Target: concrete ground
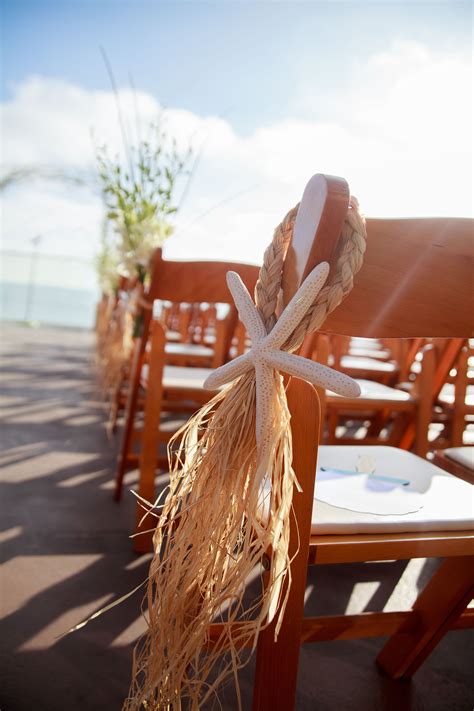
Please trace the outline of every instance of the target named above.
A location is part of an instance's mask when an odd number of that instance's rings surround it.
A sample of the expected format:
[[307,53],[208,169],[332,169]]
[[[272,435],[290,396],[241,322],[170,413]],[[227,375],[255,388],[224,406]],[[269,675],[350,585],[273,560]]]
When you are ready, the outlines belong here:
[[[128,538],[133,521],[133,500],[130,494],[118,505],[111,499],[116,443],[108,441],[104,430],[105,412],[99,398],[91,367],[93,336],[86,332],[51,329],[34,330],[12,325],[2,327],[3,358],[0,499],[0,553],[2,565],[0,583],[0,711],[119,711],[128,687],[132,646],[141,630],[140,592],[72,635],[58,638],[75,623],[137,586],[145,577],[150,556],[135,557]],[[449,632],[411,681],[393,681],[381,675],[374,662],[383,639],[315,644],[302,648],[297,709],[303,711],[405,711],[471,711],[474,707],[474,631]],[[307,614],[406,608],[435,569],[437,561],[415,560],[313,568],[307,581]],[[252,665],[242,673],[243,709],[250,709]],[[230,689],[223,692],[222,708],[231,711],[236,707]]]

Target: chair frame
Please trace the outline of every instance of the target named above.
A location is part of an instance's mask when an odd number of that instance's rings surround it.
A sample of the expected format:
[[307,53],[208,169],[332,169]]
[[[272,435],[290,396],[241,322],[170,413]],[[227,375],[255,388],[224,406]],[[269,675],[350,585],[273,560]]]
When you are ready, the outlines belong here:
[[[123,482],[126,471],[138,463],[138,458],[131,453],[134,431],[134,426],[139,400],[142,369],[146,359],[146,350],[153,318],[152,311],[153,302],[157,299],[194,303],[201,302],[218,302],[229,303],[232,312],[226,321],[227,329],[224,351],[227,357],[237,321],[237,311],[230,299],[224,276],[228,270],[238,271],[249,289],[253,290],[259,270],[253,265],[238,263],[213,261],[201,262],[171,261],[163,259],[161,249],[157,249],[152,260],[150,286],[144,297],[143,320],[141,337],[137,338],[130,370],[129,384],[120,449],[117,466],[114,497],[117,502],[121,499]],[[183,274],[185,270],[194,277],[183,280]]]
[[[448,629],[474,627],[474,610],[465,608],[474,594],[474,531],[351,535],[313,535],[310,530],[320,424],[320,407],[317,392],[311,385],[293,378],[287,391],[294,448],[293,466],[303,491],[294,490],[294,516],[290,523],[291,588],[280,633],[275,642],[273,623],[264,629],[258,638],[253,700],[253,711],[294,708],[300,644],[315,641],[391,635],[377,658],[380,667],[393,678],[408,677],[414,673]],[[366,260],[352,292],[324,326],[346,334],[373,337],[403,337],[468,335],[466,313],[459,314],[461,290],[458,280],[473,266],[467,240],[471,229],[469,222],[456,220],[390,221],[390,229],[380,221],[369,221]],[[405,612],[377,612],[305,619],[303,613],[307,565],[412,558],[417,557],[444,557],[445,561],[419,596],[412,610]],[[296,221],[293,241],[285,267],[283,283],[283,303],[287,303],[305,277],[318,262],[330,258],[336,246],[349,201],[348,186],[342,179],[315,175],[307,186],[302,202],[302,218],[299,232]],[[431,275],[443,269],[446,279],[440,286],[440,292],[447,300],[440,303],[439,322],[427,317],[429,310],[422,304],[421,317],[406,308],[419,302],[418,286]],[[402,258],[390,239],[385,253],[386,240],[389,233],[401,234],[412,255],[426,252],[427,260],[417,260],[417,288],[409,256]],[[393,285],[409,269],[398,300],[393,300]],[[209,644],[219,637],[222,627],[217,623],[210,628]],[[379,264],[386,264],[395,271],[384,280]],[[402,313],[411,315],[404,325],[399,319]],[[445,249],[440,250],[436,239],[441,239]],[[306,238],[312,226],[314,240]],[[447,247],[450,232],[454,243]],[[372,308],[376,303],[383,317]],[[449,324],[450,314],[455,314],[455,320]],[[307,213],[312,212],[313,225]],[[466,270],[465,259],[471,263]]]

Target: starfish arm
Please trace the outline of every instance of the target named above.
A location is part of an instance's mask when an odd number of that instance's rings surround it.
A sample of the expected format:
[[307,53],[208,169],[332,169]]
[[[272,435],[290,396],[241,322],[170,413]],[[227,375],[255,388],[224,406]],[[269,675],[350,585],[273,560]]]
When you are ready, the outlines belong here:
[[306,380],[314,385],[319,386],[346,397],[358,397],[361,391],[357,382],[348,376],[340,372],[323,365],[302,357],[283,352],[272,351],[267,357],[267,362],[273,367],[289,374]]
[[262,462],[268,454],[272,431],[271,406],[272,400],[275,396],[275,386],[273,369],[264,362],[260,361],[255,364],[256,378],[256,437],[258,456],[260,462]]
[[324,285],[329,273],[329,264],[326,262],[322,262],[310,273],[283,311],[275,325],[267,338],[266,343],[271,348],[279,348],[287,339],[295,329],[301,320],[315,300],[317,295]]
[[245,285],[237,273],[231,271],[227,273],[227,283],[232,295],[241,320],[245,326],[250,336],[253,344],[262,339],[267,335],[265,327],[253,301]]
[[254,366],[248,352],[223,365],[214,370],[206,379],[203,385],[204,389],[215,390],[223,385],[232,381],[244,374]]

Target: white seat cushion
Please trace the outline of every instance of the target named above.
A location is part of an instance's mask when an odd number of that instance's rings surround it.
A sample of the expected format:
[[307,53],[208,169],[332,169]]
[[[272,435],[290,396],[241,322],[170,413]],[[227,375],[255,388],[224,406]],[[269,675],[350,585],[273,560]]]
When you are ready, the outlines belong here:
[[165,348],[165,354],[186,357],[203,357],[212,358],[214,351],[210,348],[200,344],[188,343],[166,343]]
[[[192,389],[202,390],[204,382],[209,375],[215,371],[211,368],[203,368],[179,366],[165,366],[163,376],[163,385],[164,389],[175,389],[182,388],[187,390]],[[145,387],[148,380],[149,368],[148,363],[142,367],[141,378],[142,385]]]
[[463,466],[472,471],[474,471],[474,446],[461,446],[463,447],[447,448],[444,452],[445,456],[457,463]]
[[[313,505],[312,534],[346,534],[397,533],[423,531],[474,530],[474,487],[468,483],[447,473],[429,462],[403,450],[381,446],[320,446],[318,458],[318,467],[355,471],[359,455],[369,455],[376,464],[375,474],[410,480],[410,487],[397,487],[403,509],[403,498],[407,492],[418,493],[422,507],[412,513],[390,514],[364,513],[334,506],[315,499]],[[347,474],[347,486],[354,486],[355,478]],[[316,477],[315,497],[318,493],[318,478]],[[371,491],[371,510],[373,511],[373,492]],[[381,490],[380,495],[382,503],[384,494]]]
[[364,357],[381,361],[389,361],[391,357],[391,353],[387,350],[382,350],[369,348],[357,347],[354,348],[351,346],[348,353],[348,357]]
[[[446,383],[443,387],[439,395],[438,400],[443,404],[450,405],[454,405],[455,395],[455,388],[454,384],[450,383]],[[465,399],[465,405],[469,407],[474,407],[474,386],[468,386]]]
[[214,371],[210,368],[201,368],[174,366],[164,366],[163,385],[164,389],[189,388],[202,390],[204,382],[209,375]]
[[350,342],[350,348],[363,348],[373,350],[382,350],[383,346],[381,342],[377,339],[373,339],[360,337],[351,337]]
[[410,394],[401,390],[395,389],[374,381],[362,379],[356,379],[361,389],[361,395],[357,398],[345,398],[331,392],[327,391],[329,401],[334,397],[336,402],[347,400],[360,402],[364,400],[381,400],[389,402],[408,402],[413,400]]
[[373,371],[377,373],[383,372],[384,373],[394,373],[396,369],[396,365],[392,362],[382,361],[369,357],[362,357],[350,355],[346,355],[341,357],[341,368],[366,371]]

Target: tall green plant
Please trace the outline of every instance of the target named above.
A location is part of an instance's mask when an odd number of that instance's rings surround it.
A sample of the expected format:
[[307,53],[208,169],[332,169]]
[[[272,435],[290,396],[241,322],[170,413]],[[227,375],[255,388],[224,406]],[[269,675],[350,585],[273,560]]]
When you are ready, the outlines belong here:
[[107,211],[107,218],[118,236],[117,248],[123,273],[131,276],[137,275],[143,282],[151,254],[155,248],[160,247],[173,232],[172,217],[176,213],[175,194],[177,178],[184,173],[192,152],[189,147],[184,153],[179,151],[175,139],[169,139],[159,122],[150,126],[150,135],[146,140],[140,139],[135,146],[125,142],[126,161],[121,160],[119,156],[111,157],[105,144],[96,148],[96,155],[103,194]]

